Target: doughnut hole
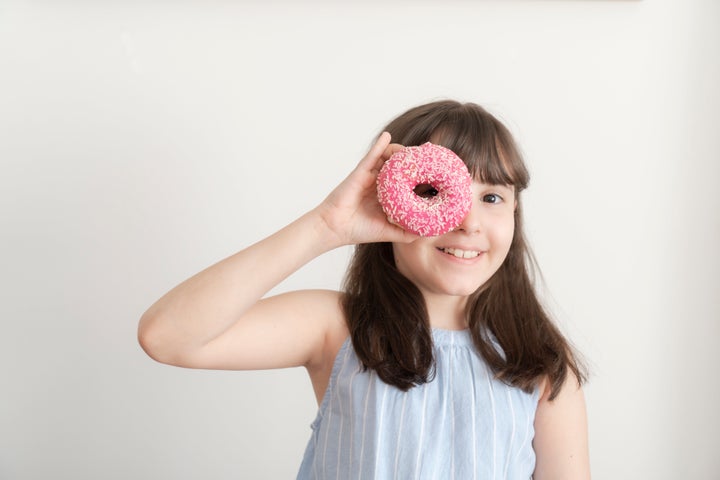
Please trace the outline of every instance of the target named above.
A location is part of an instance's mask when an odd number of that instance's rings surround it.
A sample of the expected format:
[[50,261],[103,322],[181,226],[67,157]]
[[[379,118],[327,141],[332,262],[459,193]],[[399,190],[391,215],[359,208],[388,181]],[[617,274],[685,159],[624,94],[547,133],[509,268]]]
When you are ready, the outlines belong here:
[[428,183],[421,183],[413,188],[413,192],[418,196],[422,198],[431,198],[437,196],[439,192],[434,186]]

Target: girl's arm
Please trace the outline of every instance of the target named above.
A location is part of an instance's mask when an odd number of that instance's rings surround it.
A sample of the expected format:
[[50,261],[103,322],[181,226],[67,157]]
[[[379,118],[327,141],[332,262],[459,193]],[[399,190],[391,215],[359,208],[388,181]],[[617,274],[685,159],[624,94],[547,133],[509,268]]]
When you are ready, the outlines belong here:
[[587,423],[585,403],[583,392],[574,374],[569,374],[560,392],[552,401],[548,399],[550,389],[548,384],[539,402],[534,423],[535,433],[533,444],[537,460],[533,480],[586,480],[590,478]]
[[388,223],[376,199],[375,180],[378,168],[399,146],[389,145],[390,135],[384,132],[350,175],[316,208],[269,237],[204,270],[177,286],[150,307],[140,320],[138,336],[143,349],[152,357],[161,362],[190,368],[236,369],[262,369],[305,365],[309,366],[326,361],[325,349],[328,332],[344,324],[337,292],[309,291],[290,293],[260,300],[267,292],[300,267],[319,255],[342,245],[374,241],[409,241],[414,237]]

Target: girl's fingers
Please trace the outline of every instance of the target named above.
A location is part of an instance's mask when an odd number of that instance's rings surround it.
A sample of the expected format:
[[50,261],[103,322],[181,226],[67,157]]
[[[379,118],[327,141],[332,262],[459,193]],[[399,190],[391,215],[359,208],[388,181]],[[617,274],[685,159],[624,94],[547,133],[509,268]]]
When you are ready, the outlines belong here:
[[393,154],[403,149],[405,147],[404,146],[396,143],[392,143],[387,146],[382,156],[384,161],[390,158]]
[[378,162],[382,160],[382,156],[390,143],[391,137],[388,132],[382,132],[374,144],[363,159],[362,159],[358,165],[358,169],[367,170],[372,170],[377,167]]
[[379,205],[375,191],[375,180],[379,170],[383,164],[390,156],[404,147],[398,144],[391,144],[391,135],[387,132],[382,132],[367,153],[360,161],[354,170],[325,200],[329,219],[328,224],[332,225],[336,234],[350,244],[381,241],[400,242],[409,242],[415,240],[418,236],[390,223]]
[[386,161],[395,153],[403,149],[405,146],[395,143],[391,143],[386,147],[381,156],[378,160],[376,164],[374,169],[374,173],[378,173],[381,168]]
[[420,238],[420,236],[393,225],[392,227],[394,231],[393,230],[392,238],[388,240],[392,242],[405,243],[409,243]]

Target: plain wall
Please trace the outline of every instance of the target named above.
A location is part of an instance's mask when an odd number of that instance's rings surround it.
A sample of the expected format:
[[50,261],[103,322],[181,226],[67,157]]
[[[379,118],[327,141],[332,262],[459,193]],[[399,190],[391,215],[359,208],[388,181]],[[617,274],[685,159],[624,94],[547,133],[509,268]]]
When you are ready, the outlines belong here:
[[[720,4],[716,0],[364,2],[235,2],[5,1],[0,3],[0,422],[0,479],[294,479],[317,407],[305,371],[217,372],[186,370],[157,364],[143,354],[136,340],[137,321],[144,310],[167,290],[195,272],[273,232],[318,203],[353,168],[383,124],[408,107],[446,97],[481,103],[504,120],[520,141],[533,177],[524,199],[528,233],[545,278],[543,292],[559,323],[586,357],[592,376],[586,390],[594,479],[718,479],[720,416],[719,325],[720,155]],[[317,259],[275,289],[338,288],[351,249],[341,249]]]

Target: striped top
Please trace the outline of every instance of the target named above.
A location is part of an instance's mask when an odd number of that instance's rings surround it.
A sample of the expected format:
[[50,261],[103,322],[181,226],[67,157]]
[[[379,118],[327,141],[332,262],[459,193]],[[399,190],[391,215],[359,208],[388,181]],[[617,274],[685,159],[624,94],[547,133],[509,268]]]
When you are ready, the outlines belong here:
[[327,389],[312,428],[312,436],[307,446],[297,480],[439,479],[531,479],[535,464],[535,455],[532,444],[534,434],[533,423],[539,395],[538,389],[530,394],[496,380],[474,346],[469,330],[456,331],[433,329],[436,376],[432,381],[404,392],[383,382],[373,370],[363,371],[348,338],[337,354]]

